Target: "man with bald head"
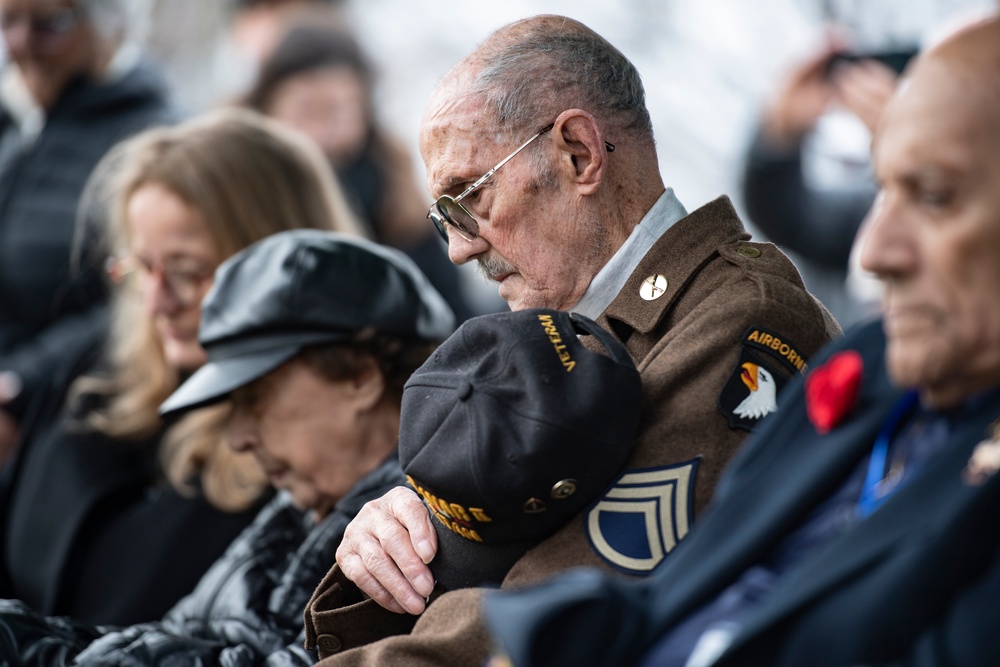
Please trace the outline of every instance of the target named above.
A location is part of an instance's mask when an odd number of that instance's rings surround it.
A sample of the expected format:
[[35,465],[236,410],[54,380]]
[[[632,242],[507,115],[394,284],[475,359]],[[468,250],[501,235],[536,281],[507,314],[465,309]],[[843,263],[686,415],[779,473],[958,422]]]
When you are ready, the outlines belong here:
[[[792,265],[773,245],[752,243],[726,197],[689,213],[661,179],[642,83],[633,65],[618,50],[586,26],[561,16],[537,16],[501,28],[447,74],[434,92],[423,119],[420,142],[434,204],[428,216],[446,240],[453,262],[474,262],[514,310],[545,306],[585,314],[619,337],[640,371],[643,391],[639,437],[614,485],[561,529],[522,557],[507,574],[502,587],[525,585],[572,566],[589,565],[641,578],[667,557],[711,496],[719,472],[757,420],[777,409],[776,392],[789,379],[805,371],[807,358],[840,331],[823,307],[806,292]],[[366,507],[349,529],[335,567],[315,595],[306,614],[307,634],[331,664],[481,665],[489,650],[479,612],[480,588],[443,591],[433,576],[437,539],[428,509],[411,489],[402,487]],[[577,486],[566,482],[524,502],[524,520],[549,508]],[[486,500],[467,516],[451,516],[447,525],[461,524],[468,535],[490,511]],[[406,613],[423,613],[409,634],[372,642],[387,630],[415,622]],[[372,597],[362,602],[357,587]],[[376,602],[397,613],[380,611]]]
[[788,387],[781,411],[751,437],[723,479],[712,506],[681,547],[652,578],[636,585],[619,583],[593,571],[571,574],[536,589],[488,597],[486,613],[509,662],[519,667],[573,665],[706,666],[1000,665],[1000,530],[1000,289],[1000,34],[1000,19],[995,17],[953,35],[915,61],[873,138],[874,166],[882,188],[867,227],[861,263],[885,283],[883,320],[861,327],[818,356],[804,380]]

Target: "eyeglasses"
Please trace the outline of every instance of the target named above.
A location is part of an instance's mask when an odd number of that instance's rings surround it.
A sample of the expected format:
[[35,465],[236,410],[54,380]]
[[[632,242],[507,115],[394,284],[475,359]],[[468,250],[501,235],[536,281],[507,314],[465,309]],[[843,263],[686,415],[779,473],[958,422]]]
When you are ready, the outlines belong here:
[[79,7],[71,6],[55,12],[46,14],[36,14],[21,12],[8,12],[0,13],[0,32],[9,33],[26,23],[32,36],[41,40],[55,39],[64,35],[72,30],[83,18],[83,12]]
[[[499,169],[540,136],[554,127],[554,123],[543,128],[531,137],[456,197],[448,195],[443,195],[431,206],[427,216],[445,241],[448,242],[447,226],[451,227],[465,240],[471,241],[479,237],[479,224],[475,218],[461,202],[461,200],[480,187]],[[605,142],[608,152],[613,152],[615,147],[612,143]]]
[[208,270],[182,267],[166,267],[154,268],[140,258],[131,255],[123,257],[112,257],[105,262],[105,269],[110,279],[117,284],[124,284],[141,288],[143,284],[159,275],[165,290],[179,307],[187,308],[200,304],[207,284],[213,277],[213,272]]

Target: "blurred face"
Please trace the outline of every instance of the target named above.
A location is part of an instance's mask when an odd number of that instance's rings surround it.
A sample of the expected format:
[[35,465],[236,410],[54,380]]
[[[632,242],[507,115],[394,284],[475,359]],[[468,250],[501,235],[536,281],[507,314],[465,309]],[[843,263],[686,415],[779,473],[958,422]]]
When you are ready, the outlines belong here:
[[315,141],[334,164],[340,166],[356,156],[363,146],[368,130],[367,95],[363,80],[347,67],[331,67],[308,72],[292,77],[276,88],[268,111],[269,115],[305,133]]
[[10,59],[16,64],[29,91],[36,102],[45,108],[50,108],[68,82],[83,72],[96,73],[100,58],[99,42],[90,24],[76,7],[75,0],[0,0],[0,26]]
[[232,394],[233,410],[228,429],[229,443],[235,450],[253,452],[275,487],[288,491],[298,508],[315,510],[322,517],[365,474],[381,461],[371,462],[366,455],[366,432],[361,417],[367,403],[352,380],[334,381],[325,378],[296,358]]
[[169,364],[182,371],[193,371],[205,363],[207,357],[198,342],[200,302],[211,286],[214,270],[223,259],[199,212],[161,185],[150,183],[138,188],[127,201],[126,220],[129,242],[128,272],[141,296],[145,310],[161,338],[165,356]]
[[[479,223],[479,237],[469,242],[449,228],[449,257],[456,265],[476,260],[483,276],[499,285],[499,294],[513,310],[541,307],[567,310],[578,302],[610,253],[608,240],[592,209],[586,208],[563,181],[560,170],[546,175],[534,156],[551,154],[552,133],[548,131],[504,166],[482,186],[461,201]],[[530,137],[531,133],[513,143],[498,144],[491,128],[483,128],[483,110],[453,102],[445,92],[425,118],[421,133],[421,151],[428,173],[428,189],[433,200],[444,194],[457,196]],[[537,130],[554,119],[540,118]]]
[[945,408],[1000,382],[1000,132],[1000,99],[981,82],[956,74],[956,67],[945,67],[939,59],[920,64],[912,80],[890,106],[874,145],[875,166],[882,189],[868,225],[868,237],[862,252],[862,265],[884,281],[885,330],[888,338],[887,359],[891,376],[896,385],[920,388],[925,403]]

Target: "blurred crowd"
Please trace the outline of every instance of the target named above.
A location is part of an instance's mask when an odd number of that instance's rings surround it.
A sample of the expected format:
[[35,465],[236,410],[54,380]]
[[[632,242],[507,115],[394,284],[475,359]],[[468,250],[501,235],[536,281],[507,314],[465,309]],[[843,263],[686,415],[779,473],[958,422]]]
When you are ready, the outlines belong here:
[[223,31],[213,35],[210,103],[193,110],[149,38],[159,4],[137,0],[0,0],[0,449],[0,664],[21,665],[612,665],[993,665],[1000,544],[989,527],[1000,496],[1000,330],[995,243],[1000,237],[1000,34],[995,13],[927,28],[926,39],[876,43],[831,20],[822,40],[774,79],[732,164],[735,190],[697,207],[663,173],[646,91],[659,86],[655,72],[642,72],[594,26],[551,14],[505,24],[446,65],[420,111],[418,137],[398,136],[382,116],[379,60],[341,0],[230,0],[217,6]]

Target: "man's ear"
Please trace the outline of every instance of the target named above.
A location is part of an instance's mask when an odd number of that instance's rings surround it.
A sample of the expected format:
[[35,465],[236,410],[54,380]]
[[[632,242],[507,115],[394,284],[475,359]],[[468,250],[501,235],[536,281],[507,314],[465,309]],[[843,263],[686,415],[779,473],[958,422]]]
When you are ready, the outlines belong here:
[[555,121],[552,130],[553,141],[563,156],[561,164],[571,171],[571,178],[582,195],[590,195],[596,191],[604,179],[607,165],[607,151],[603,133],[595,118],[586,111],[579,109],[569,109],[560,114]]

